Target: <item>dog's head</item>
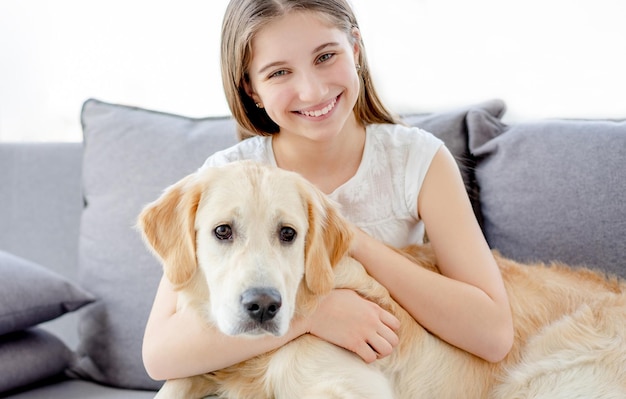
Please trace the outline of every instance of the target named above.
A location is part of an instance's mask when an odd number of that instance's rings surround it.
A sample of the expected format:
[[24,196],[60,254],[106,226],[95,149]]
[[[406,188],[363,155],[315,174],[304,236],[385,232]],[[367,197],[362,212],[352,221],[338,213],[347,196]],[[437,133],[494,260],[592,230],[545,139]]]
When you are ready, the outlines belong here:
[[245,161],[233,163],[219,168],[204,168],[186,177],[166,190],[160,198],[146,207],[139,216],[139,226],[148,245],[162,261],[166,277],[180,290],[188,289],[191,281],[207,285],[210,298],[201,298],[200,302],[204,312],[221,331],[230,335],[244,334],[255,335],[268,333],[279,335],[285,334],[296,309],[304,307],[316,297],[330,291],[334,285],[332,268],[345,254],[350,246],[351,231],[332,203],[315,187],[297,174]]

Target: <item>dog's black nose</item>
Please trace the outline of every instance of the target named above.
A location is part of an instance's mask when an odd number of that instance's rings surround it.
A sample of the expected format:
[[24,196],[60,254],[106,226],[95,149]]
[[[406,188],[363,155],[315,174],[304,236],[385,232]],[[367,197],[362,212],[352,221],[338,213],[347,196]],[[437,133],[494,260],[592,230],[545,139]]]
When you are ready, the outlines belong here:
[[241,296],[241,303],[244,310],[251,318],[259,323],[262,323],[273,318],[278,312],[282,304],[280,293],[276,289],[270,288],[252,288],[245,291]]

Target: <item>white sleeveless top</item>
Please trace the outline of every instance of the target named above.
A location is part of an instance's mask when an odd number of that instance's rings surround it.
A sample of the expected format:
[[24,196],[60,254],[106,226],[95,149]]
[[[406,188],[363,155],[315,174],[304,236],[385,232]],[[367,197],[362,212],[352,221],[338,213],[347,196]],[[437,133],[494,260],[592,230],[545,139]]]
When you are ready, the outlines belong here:
[[[444,143],[432,134],[418,128],[387,124],[371,124],[366,127],[365,147],[360,165],[354,176],[328,196],[340,204],[342,214],[351,222],[382,242],[398,247],[423,242],[425,228],[417,213],[417,198],[428,169],[435,154]],[[272,138],[256,136],[242,141],[234,146],[214,154],[207,159],[203,167],[221,166],[235,161],[247,159],[277,167],[272,147]]]

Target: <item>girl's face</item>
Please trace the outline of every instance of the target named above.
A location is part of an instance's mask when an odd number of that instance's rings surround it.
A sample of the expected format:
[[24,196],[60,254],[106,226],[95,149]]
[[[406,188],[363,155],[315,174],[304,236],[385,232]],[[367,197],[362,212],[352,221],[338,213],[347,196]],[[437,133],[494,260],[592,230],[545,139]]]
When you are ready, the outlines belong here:
[[247,89],[249,95],[264,108],[268,115],[280,128],[281,135],[288,134],[296,134],[312,140],[325,140],[333,137],[347,126],[356,126],[356,120],[353,111],[360,89],[360,80],[355,67],[359,49],[356,40],[352,43],[346,33],[334,27],[311,12],[292,12],[271,22],[259,31],[252,41],[252,55],[249,69],[250,85]]

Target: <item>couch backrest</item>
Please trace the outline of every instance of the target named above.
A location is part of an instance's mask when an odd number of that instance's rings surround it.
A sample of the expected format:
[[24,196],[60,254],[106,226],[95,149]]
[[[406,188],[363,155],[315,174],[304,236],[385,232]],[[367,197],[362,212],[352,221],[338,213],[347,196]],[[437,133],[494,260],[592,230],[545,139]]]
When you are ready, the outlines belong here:
[[33,261],[49,268],[73,280],[77,278],[77,254],[79,227],[82,208],[81,181],[82,153],[82,143],[0,143],[0,249]]

